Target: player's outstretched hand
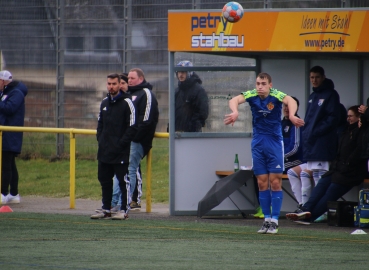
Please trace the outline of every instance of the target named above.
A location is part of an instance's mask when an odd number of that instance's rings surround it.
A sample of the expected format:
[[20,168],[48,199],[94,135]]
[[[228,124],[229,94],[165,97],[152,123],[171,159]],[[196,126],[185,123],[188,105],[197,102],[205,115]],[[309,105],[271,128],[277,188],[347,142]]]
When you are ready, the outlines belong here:
[[233,127],[234,122],[237,120],[238,116],[238,112],[232,112],[231,114],[225,115],[224,122],[225,126],[226,125],[232,124]]
[[304,126],[305,123],[304,120],[299,118],[295,116],[291,117],[289,117],[290,121],[297,127],[301,127]]

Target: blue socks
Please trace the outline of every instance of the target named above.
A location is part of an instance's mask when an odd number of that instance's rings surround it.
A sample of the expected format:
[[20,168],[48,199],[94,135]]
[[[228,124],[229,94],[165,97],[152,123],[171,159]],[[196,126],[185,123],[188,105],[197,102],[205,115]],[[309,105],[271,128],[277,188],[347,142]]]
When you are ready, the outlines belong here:
[[270,191],[269,189],[264,191],[259,191],[259,195],[260,205],[265,218],[266,219],[270,219],[271,217],[274,221],[279,219],[280,211],[282,206],[283,196],[283,191]]
[[276,219],[277,220],[279,219],[280,211],[282,206],[283,196],[283,191],[272,191],[271,193],[271,197],[272,215],[272,219]]
[[271,216],[271,198],[272,200],[271,194],[269,189],[264,191],[259,191],[259,199],[261,208],[264,215],[265,219],[269,218],[270,220]]

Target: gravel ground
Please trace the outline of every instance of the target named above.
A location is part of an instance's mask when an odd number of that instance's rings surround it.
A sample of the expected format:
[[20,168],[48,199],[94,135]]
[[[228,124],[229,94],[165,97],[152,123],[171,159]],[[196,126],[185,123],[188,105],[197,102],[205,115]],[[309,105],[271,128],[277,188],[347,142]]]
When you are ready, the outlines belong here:
[[[8,206],[15,212],[51,213],[56,214],[63,214],[84,215],[88,217],[93,213],[95,209],[101,208],[101,202],[96,200],[80,199],[76,199],[75,204],[75,209],[70,209],[70,203],[69,198],[51,198],[41,197],[28,196],[24,197],[21,197],[21,204],[9,204]],[[245,219],[240,216],[207,216],[203,218],[199,218],[195,216],[169,216],[169,204],[152,204],[152,209],[151,213],[146,213],[146,208],[145,203],[142,203],[142,208],[139,210],[133,210],[129,212],[130,219],[167,220],[173,221],[188,222],[223,224],[242,226],[254,226],[257,230],[262,224],[262,220],[250,217]],[[280,228],[287,227],[285,228],[308,229],[313,229],[325,231],[340,231],[344,233],[350,233],[357,228],[328,226],[327,223],[314,223],[308,226],[304,225],[298,225],[282,217],[279,222]]]

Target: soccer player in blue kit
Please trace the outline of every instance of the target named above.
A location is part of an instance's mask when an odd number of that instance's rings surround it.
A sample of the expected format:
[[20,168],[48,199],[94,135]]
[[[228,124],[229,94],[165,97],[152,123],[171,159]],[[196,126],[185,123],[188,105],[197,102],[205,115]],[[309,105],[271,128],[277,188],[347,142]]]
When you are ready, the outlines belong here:
[[252,111],[253,137],[251,145],[252,155],[253,169],[258,181],[260,205],[264,214],[265,220],[261,228],[258,233],[276,234],[278,231],[278,221],[283,198],[282,183],[282,173],[284,170],[284,160],[283,141],[281,123],[282,104],[288,105],[289,111],[289,118],[295,126],[300,127],[304,125],[304,121],[295,116],[297,109],[297,103],[293,98],[284,93],[272,88],[272,79],[270,75],[266,73],[260,73],[256,79],[256,89],[243,92],[229,101],[229,106],[232,112],[231,114],[225,115],[224,123],[227,125],[234,124],[238,117],[238,105],[243,103],[248,102]]

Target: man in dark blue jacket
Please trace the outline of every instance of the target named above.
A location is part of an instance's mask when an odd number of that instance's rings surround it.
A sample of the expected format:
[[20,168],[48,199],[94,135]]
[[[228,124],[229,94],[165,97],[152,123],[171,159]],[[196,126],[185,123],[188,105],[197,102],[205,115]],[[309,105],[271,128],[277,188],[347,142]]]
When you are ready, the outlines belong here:
[[[29,91],[23,83],[12,80],[12,75],[9,71],[5,70],[0,72],[0,95],[1,99],[0,104],[0,125],[7,126],[24,126],[25,108],[25,97]],[[2,143],[2,173],[1,196],[1,201],[3,204],[8,203],[20,203],[20,198],[18,192],[18,173],[15,161],[15,157],[21,152],[23,136],[23,132],[4,132]],[[10,187],[10,193],[9,190],[9,185]]]
[[303,142],[303,155],[304,159],[307,163],[307,169],[313,171],[313,177],[316,185],[322,175],[329,170],[329,163],[336,157],[338,142],[338,129],[343,117],[340,108],[340,99],[339,95],[335,89],[333,81],[325,77],[325,73],[323,68],[319,66],[315,66],[310,69],[310,80],[313,87],[313,92],[309,95],[307,110],[305,116],[305,126],[302,134]]

